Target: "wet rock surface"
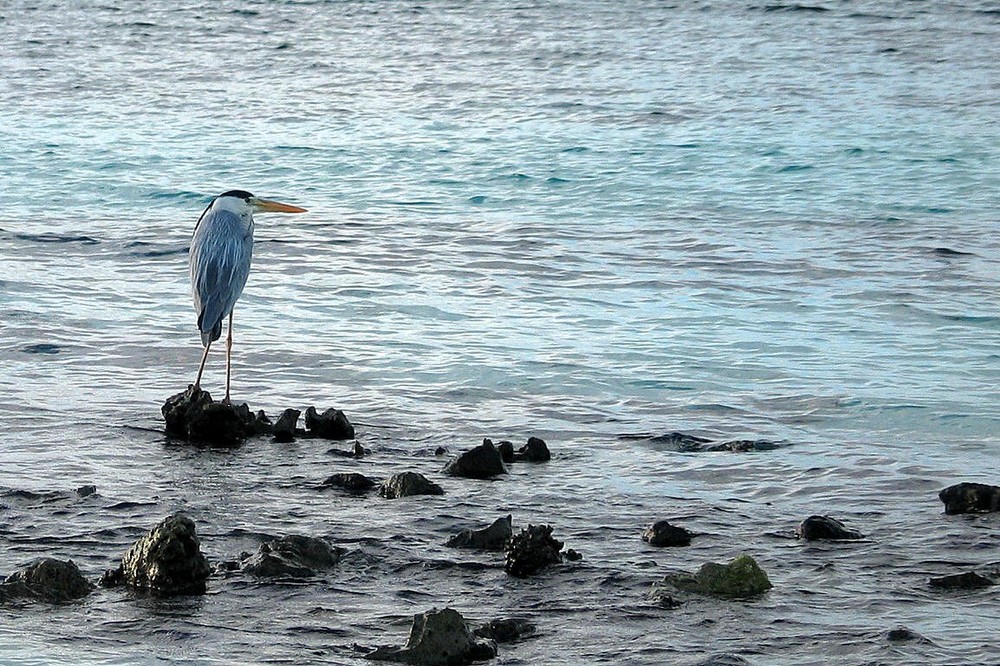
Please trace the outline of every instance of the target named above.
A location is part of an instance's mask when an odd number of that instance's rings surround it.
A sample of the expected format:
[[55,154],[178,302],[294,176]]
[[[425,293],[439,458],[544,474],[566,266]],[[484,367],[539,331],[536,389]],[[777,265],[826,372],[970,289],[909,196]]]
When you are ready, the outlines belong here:
[[536,462],[548,462],[551,458],[551,454],[546,444],[542,439],[535,437],[529,437],[526,444],[516,451],[514,455],[515,461]]
[[952,591],[974,590],[992,586],[996,584],[993,580],[974,572],[965,572],[963,573],[930,578],[928,583],[930,587],[941,590]]
[[684,528],[672,525],[666,520],[660,520],[655,523],[644,531],[641,536],[642,540],[648,542],[651,546],[666,547],[671,547],[688,546],[691,542],[692,535]]
[[284,443],[289,443],[295,440],[298,420],[301,413],[299,410],[289,408],[284,410],[275,423],[272,428],[272,434],[275,442]]
[[553,528],[549,525],[529,526],[518,534],[512,537],[505,547],[506,559],[504,567],[509,574],[519,577],[527,577],[537,573],[549,565],[561,562],[562,558],[560,552],[564,544],[552,537]]
[[536,626],[525,618],[510,618],[498,619],[487,622],[474,630],[475,635],[481,638],[494,640],[498,643],[509,643],[519,641],[536,633]]
[[477,640],[476,636],[469,628],[462,615],[453,609],[446,608],[440,611],[432,610],[414,616],[408,640],[403,648],[381,647],[366,655],[367,659],[381,661],[396,661],[419,666],[439,666],[470,663],[495,657],[498,649],[492,640]]
[[203,594],[210,569],[207,559],[201,552],[193,521],[182,514],[175,514],[166,518],[132,546],[123,557],[121,564],[117,569],[106,572],[100,582],[107,587],[124,584],[136,590],[159,596],[168,596],[186,594]]
[[420,473],[410,471],[396,474],[385,480],[379,488],[379,496],[389,499],[393,499],[416,495],[443,495],[444,491],[441,486],[430,481]]
[[378,484],[375,480],[359,473],[337,473],[326,478],[321,484],[323,487],[335,487],[353,493],[363,493],[373,488]]
[[320,571],[328,569],[336,565],[340,558],[340,551],[332,547],[324,540],[314,537],[290,535],[262,543],[256,554],[244,554],[237,568],[250,575],[265,578],[295,578],[315,576]]
[[82,574],[76,564],[72,560],[64,561],[52,558],[41,558],[27,567],[8,576],[0,584],[0,604],[19,599],[42,601],[52,603],[59,603],[81,598],[88,595],[95,587]]
[[456,458],[446,464],[443,471],[449,475],[467,478],[484,479],[507,473],[501,454],[490,439],[484,439],[482,444],[461,454]]
[[467,548],[494,551],[502,551],[513,534],[512,527],[512,516],[509,515],[498,519],[487,527],[478,530],[466,529],[449,539],[445,545],[456,548]]
[[675,602],[674,596],[677,592],[690,593],[729,599],[746,599],[760,596],[769,590],[772,586],[766,574],[750,555],[741,555],[727,564],[711,562],[706,563],[694,574],[685,573],[668,575],[659,583],[655,585],[650,595],[653,600],[659,602],[664,596]]
[[769,451],[784,447],[784,443],[761,439],[741,439],[719,442],[715,440],[681,432],[672,432],[661,435],[652,436],[634,435],[621,435],[623,439],[643,440],[655,446],[684,453],[709,452],[736,452]]
[[310,406],[305,412],[305,423],[307,432],[309,436],[334,440],[346,440],[355,438],[355,430],[343,411],[328,407],[323,413],[318,413],[315,407]]
[[249,436],[261,433],[268,426],[253,415],[246,404],[235,406],[214,401],[207,391],[191,386],[185,391],[174,395],[167,399],[161,409],[166,425],[167,435],[203,444],[223,446],[236,446]]
[[813,515],[802,521],[797,527],[795,531],[797,538],[805,540],[856,540],[865,538],[861,532],[847,528],[842,522],[829,516]]
[[993,512],[1000,510],[1000,487],[992,485],[977,483],[964,482],[947,487],[939,492],[939,498],[945,505],[945,514],[951,514]]

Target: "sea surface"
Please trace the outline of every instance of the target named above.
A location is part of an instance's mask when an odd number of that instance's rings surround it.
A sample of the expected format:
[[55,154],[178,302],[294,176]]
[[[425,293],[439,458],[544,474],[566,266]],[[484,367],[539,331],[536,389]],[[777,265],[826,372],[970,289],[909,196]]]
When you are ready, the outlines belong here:
[[[960,480],[1000,484],[1000,3],[969,0],[559,1],[276,1],[176,3],[0,1],[0,576],[45,556],[73,559],[93,581],[160,519],[180,510],[195,520],[203,550],[214,563],[233,559],[271,536],[305,533],[346,549],[342,563],[314,579],[273,583],[235,575],[211,579],[207,596],[154,600],[102,588],[75,604],[9,606],[0,613],[0,664],[364,664],[365,649],[404,642],[412,614],[450,605],[474,622],[519,615],[537,624],[537,636],[501,648],[496,664],[696,664],[722,653],[754,665],[1000,664],[998,588],[951,594],[931,590],[929,577],[1000,568],[1000,516],[945,516],[936,492]],[[258,215],[253,271],[235,312],[233,398],[275,416],[285,407],[343,408],[372,454],[356,461],[329,453],[349,443],[252,440],[234,451],[201,448],[166,440],[159,406],[193,381],[201,351],[189,290],[186,251],[195,221],[213,195],[235,188],[309,208],[308,215]],[[542,523],[584,558],[521,581],[504,574],[501,555],[446,549],[447,537],[510,513],[516,529]],[[775,588],[753,602],[693,600],[672,611],[654,606],[646,593],[665,574],[744,553],[758,559]],[[443,461],[488,437],[520,443],[541,436],[554,454],[549,464],[517,464],[499,481],[445,478]],[[357,471],[380,478],[411,469],[444,485],[445,496],[387,500],[323,490],[319,482],[334,472]],[[868,535],[861,542],[803,543],[792,537],[799,520],[828,513]],[[768,441],[773,449],[743,452],[679,452],[667,433]],[[639,540],[642,529],[662,518],[698,533],[690,547],[657,549]],[[203,387],[221,398],[225,368],[221,347],[211,355]],[[920,637],[890,641],[899,626]]]

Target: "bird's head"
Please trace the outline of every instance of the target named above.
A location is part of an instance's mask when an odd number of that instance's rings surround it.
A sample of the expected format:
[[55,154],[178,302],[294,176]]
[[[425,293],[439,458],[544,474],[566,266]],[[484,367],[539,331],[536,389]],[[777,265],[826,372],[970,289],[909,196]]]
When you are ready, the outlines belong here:
[[243,207],[252,212],[302,213],[307,211],[303,208],[270,200],[259,198],[248,192],[241,190],[230,190],[216,197],[213,203],[235,208]]

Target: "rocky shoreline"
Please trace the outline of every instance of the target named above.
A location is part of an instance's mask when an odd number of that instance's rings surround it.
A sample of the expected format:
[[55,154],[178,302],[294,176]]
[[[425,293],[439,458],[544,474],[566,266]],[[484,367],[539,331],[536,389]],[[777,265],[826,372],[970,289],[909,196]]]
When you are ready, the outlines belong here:
[[[84,575],[73,561],[44,557],[0,581],[0,604],[11,609],[34,603],[63,604],[88,597],[97,587],[122,589],[135,596],[203,595],[217,582],[237,575],[259,580],[308,580],[339,565],[345,548],[321,538],[293,533],[264,540],[256,552],[241,552],[221,562],[210,562],[202,552],[194,520],[180,512],[167,516],[137,541],[95,582]],[[306,428],[297,427],[302,411],[287,408],[273,424],[262,411],[254,413],[245,405],[223,405],[204,392],[191,388],[168,399],[163,408],[168,436],[202,446],[234,447],[249,439],[269,437],[280,443],[306,438],[349,440],[355,436],[354,428],[341,410],[304,409]],[[534,625],[525,618],[499,617],[473,629],[457,610],[445,607],[416,614],[404,647],[379,646],[364,653],[369,659],[402,661],[413,664],[467,663],[496,656],[501,643],[521,640],[536,635]],[[495,565],[514,578],[538,577],[585,556],[555,537],[559,526],[530,524],[516,530],[510,513],[485,526],[465,528],[446,541],[446,547],[495,553]],[[750,554],[744,553],[725,563],[703,562],[696,571],[669,572],[650,586],[645,602],[654,607],[671,610],[699,597],[730,603],[760,598],[773,588],[767,574]],[[532,437],[519,449],[507,440],[495,444],[489,439],[449,459],[440,470],[440,476],[487,483],[509,473],[508,465],[527,463],[560,463],[541,438]],[[354,472],[332,474],[318,485],[355,495],[374,493],[387,500],[422,495],[445,495],[447,488],[417,471],[402,471],[382,480]],[[961,482],[939,491],[945,515],[1000,511],[1000,486]],[[811,515],[799,522],[793,536],[803,541],[864,541],[871,538],[831,516]],[[636,537],[637,548],[685,548],[700,536],[673,522],[658,518]],[[961,571],[925,580],[926,589],[941,592],[972,590],[996,585],[996,572]],[[743,453],[767,447],[714,447],[686,450]],[[353,449],[342,454],[361,458],[372,453],[355,440]],[[76,490],[81,498],[97,492],[92,485]],[[663,438],[675,443],[685,437],[672,432]]]

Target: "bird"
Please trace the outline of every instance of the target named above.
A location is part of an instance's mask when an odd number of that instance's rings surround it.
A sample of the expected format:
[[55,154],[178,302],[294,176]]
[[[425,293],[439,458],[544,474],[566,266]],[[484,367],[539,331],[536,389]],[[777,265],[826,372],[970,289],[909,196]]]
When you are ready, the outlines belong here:
[[189,250],[189,263],[191,287],[200,335],[204,350],[193,389],[199,390],[211,343],[220,338],[224,319],[228,318],[228,333],[226,343],[226,391],[223,403],[230,404],[231,354],[233,338],[233,309],[243,290],[248,277],[252,258],[254,223],[253,212],[304,213],[307,209],[270,200],[259,198],[244,190],[230,190],[214,198],[200,216],[195,226]]

